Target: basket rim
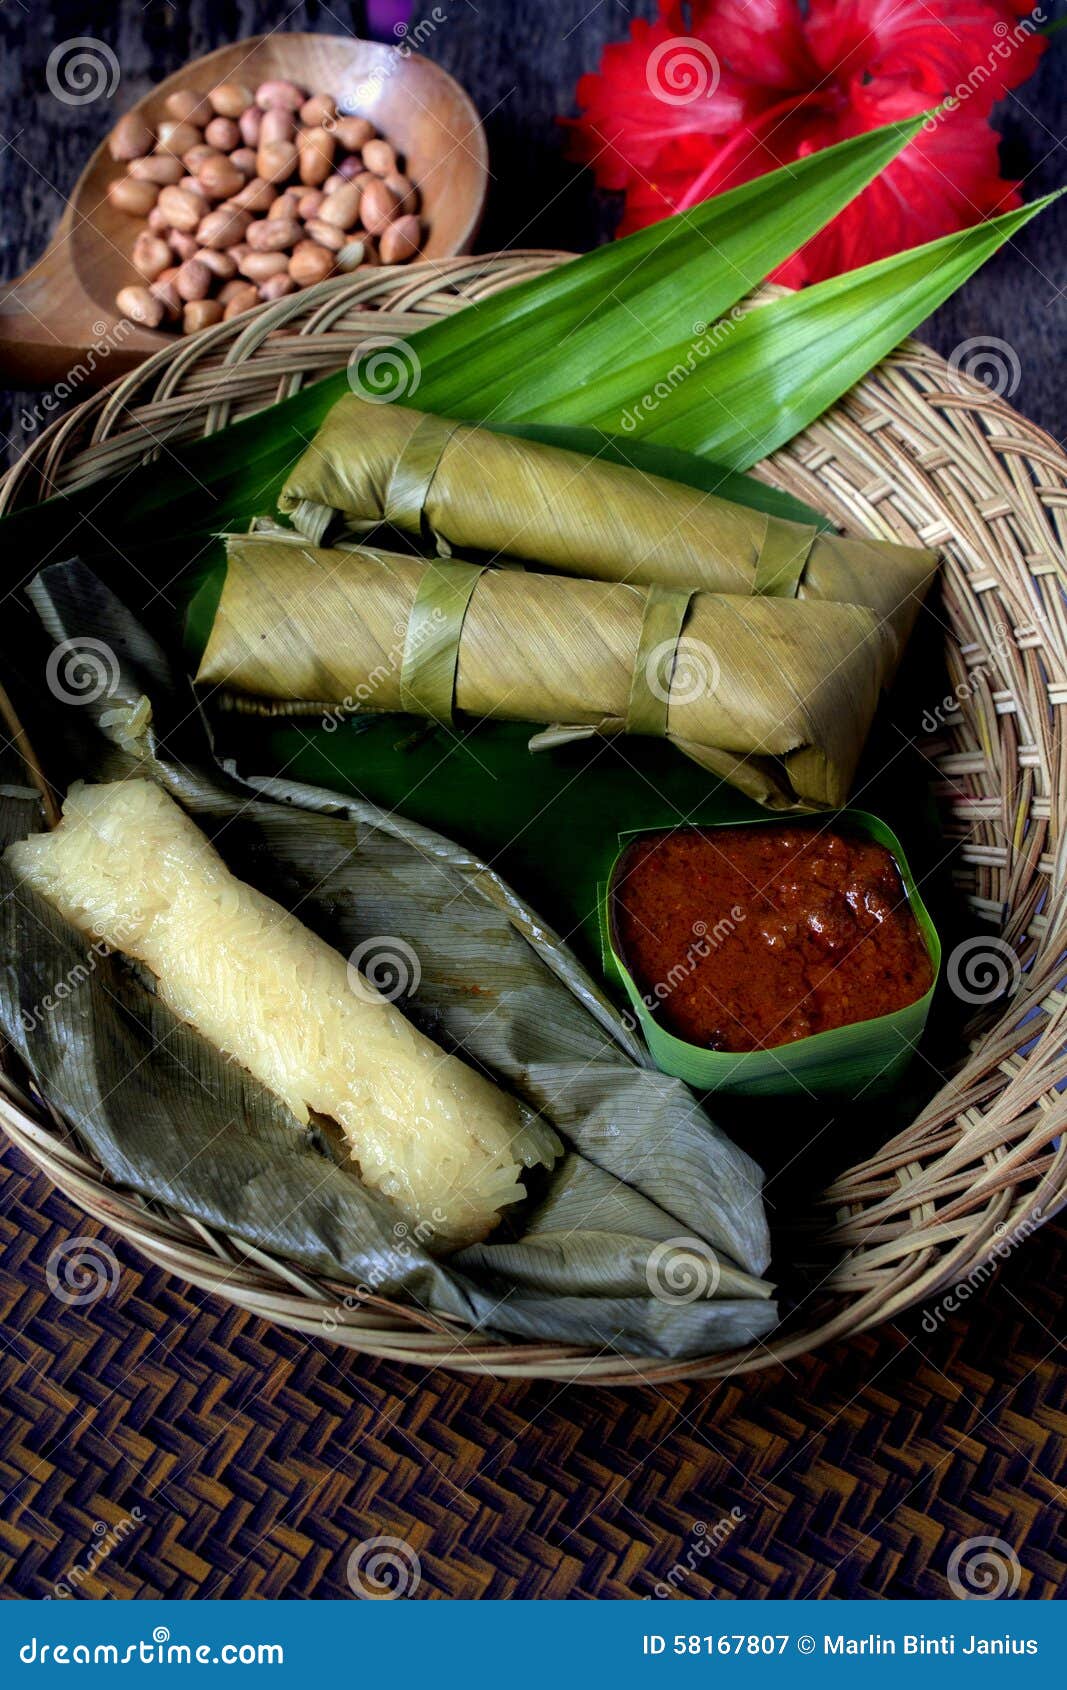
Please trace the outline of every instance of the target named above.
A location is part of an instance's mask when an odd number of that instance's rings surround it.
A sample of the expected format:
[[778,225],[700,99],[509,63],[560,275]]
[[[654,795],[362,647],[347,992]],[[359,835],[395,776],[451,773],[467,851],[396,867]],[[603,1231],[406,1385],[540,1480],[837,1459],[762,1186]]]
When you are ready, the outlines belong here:
[[[0,1128],[78,1207],[129,1240],[153,1262],[262,1317],[370,1354],[463,1372],[621,1386],[734,1375],[788,1362],[838,1338],[872,1327],[935,1293],[996,1251],[1010,1226],[1036,1214],[1043,1225],[1067,1200],[1067,1102],[1030,1051],[1020,1056],[1010,1036],[1019,1016],[1011,1009],[987,1034],[986,1045],[1019,1093],[1019,1107],[1045,1116],[1042,1131],[1027,1130],[1021,1149],[978,1139],[969,1154],[982,1160],[978,1210],[945,1184],[954,1171],[949,1153],[941,1179],[919,1193],[917,1238],[904,1241],[892,1218],[902,1187],[915,1180],[914,1124],[833,1182],[824,1200],[834,1219],[827,1231],[843,1248],[840,1307],[808,1330],[775,1329],[764,1344],[684,1361],[611,1354],[574,1346],[472,1337],[442,1321],[432,1331],[407,1309],[372,1297],[356,1302],[302,1271],[121,1190],[77,1144],[53,1112],[0,1067]],[[391,301],[390,318],[433,299],[453,305],[573,256],[548,249],[425,262],[324,283],[160,351],[41,431],[0,484],[0,512],[33,502],[38,464],[64,466],[67,447],[89,435],[80,457],[97,453],[105,465],[90,481],[104,478],[120,412],[137,419],[139,395],[146,389],[180,392],[183,375],[223,348],[220,381],[263,353],[264,363],[280,350],[282,383],[326,373],[314,359],[311,371],[287,369],[285,354],[311,340],[330,342],[340,368],[349,352],[340,346],[348,317],[380,297]],[[1051,437],[921,343],[910,339],[811,428],[757,468],[764,477],[792,490],[816,486],[849,516],[853,504],[878,492],[818,478],[830,462],[835,428],[862,432],[864,407],[895,410],[894,424],[907,432],[907,390],[953,411],[971,413],[991,460],[1040,465],[1036,492],[1048,495],[1051,509],[1067,508],[1067,455]],[[934,1109],[925,1131],[936,1146],[963,1116],[980,1110],[983,1092],[963,1083],[955,1116]],[[1057,581],[1067,574],[1067,553],[1058,527],[1041,562]],[[922,509],[913,481],[932,465],[902,461],[903,495]],[[230,412],[225,401],[208,405],[204,433],[224,425]],[[1067,624],[1056,629],[1057,668],[1067,674]],[[1047,964],[1034,978],[1045,992],[1057,992]],[[855,1247],[857,1208],[871,1237]],[[1014,1201],[1023,1179],[1030,1181],[1027,1206]],[[974,585],[960,567],[960,599]],[[1060,993],[1050,1025],[1066,1010]],[[144,454],[144,433],[135,427],[137,451]],[[189,414],[205,406],[194,393]],[[1047,1068],[1046,1037],[1037,1046]]]

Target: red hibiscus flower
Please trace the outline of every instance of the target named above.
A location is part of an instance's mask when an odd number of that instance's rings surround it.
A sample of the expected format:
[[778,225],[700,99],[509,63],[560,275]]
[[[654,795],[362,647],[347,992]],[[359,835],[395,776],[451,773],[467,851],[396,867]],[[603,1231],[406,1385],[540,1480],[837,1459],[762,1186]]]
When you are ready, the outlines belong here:
[[624,234],[826,146],[891,121],[943,106],[901,155],[823,231],[777,271],[776,279],[798,287],[971,225],[1020,204],[1016,184],[1000,179],[997,135],[988,122],[992,105],[1031,74],[1046,43],[1031,24],[1029,0],[955,0],[944,17],[924,0],[661,0],[657,23],[633,22],[629,40],[606,47],[599,72],[582,78],[576,90],[581,116],[572,123],[572,156],[591,165],[601,187],[625,190]]

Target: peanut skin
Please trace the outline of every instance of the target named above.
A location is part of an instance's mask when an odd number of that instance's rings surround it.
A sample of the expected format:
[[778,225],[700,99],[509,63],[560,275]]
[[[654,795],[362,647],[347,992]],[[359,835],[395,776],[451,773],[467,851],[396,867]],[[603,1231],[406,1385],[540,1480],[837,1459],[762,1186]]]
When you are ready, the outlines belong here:
[[156,204],[161,190],[152,182],[123,177],[112,181],[108,188],[108,199],[116,209],[128,215],[146,218]]
[[164,304],[144,286],[127,286],[120,290],[116,296],[116,305],[121,315],[150,329],[158,326],[164,317]]
[[147,124],[138,111],[131,111],[122,117],[113,130],[108,144],[111,157],[120,162],[127,162],[138,159],[151,152],[155,139]]

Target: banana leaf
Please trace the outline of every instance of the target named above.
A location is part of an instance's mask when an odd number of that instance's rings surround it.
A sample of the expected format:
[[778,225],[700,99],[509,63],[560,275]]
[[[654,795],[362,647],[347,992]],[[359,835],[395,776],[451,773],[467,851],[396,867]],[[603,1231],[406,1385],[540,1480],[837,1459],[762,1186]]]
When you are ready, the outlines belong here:
[[762,803],[780,809],[844,804],[885,681],[896,662],[896,641],[872,611],[850,604],[659,590],[419,559],[380,551],[314,549],[297,540],[253,536],[228,541],[226,578],[197,681],[284,709],[298,705],[322,716],[357,711],[406,711],[445,723],[460,715],[559,725],[559,731],[533,743],[554,744],[578,734],[627,732],[665,738],[700,765]]
[[[704,1115],[684,1086],[653,1071],[641,1044],[565,946],[487,865],[433,832],[366,804],[284,780],[244,780],[214,763],[183,675],[109,589],[77,562],[48,568],[31,589],[36,615],[13,615],[0,636],[4,665],[39,760],[53,779],[149,776],[161,782],[211,836],[234,872],[286,904],[345,954],[369,939],[389,934],[421,959],[421,985],[404,1008],[445,1048],[460,1051],[553,1123],[571,1148],[514,1227],[442,1262],[395,1228],[395,1212],[351,1174],[323,1124],[300,1128],[277,1098],[167,1011],[141,970],[118,954],[102,954],[0,866],[0,1025],[33,1085],[58,1108],[118,1183],[339,1284],[407,1301],[433,1326],[458,1322],[489,1332],[672,1356],[692,1355],[751,1341],[771,1329],[777,1314],[762,1273],[769,1257],[758,1170]],[[40,825],[24,776],[4,781],[4,844]],[[678,1267],[704,1274],[704,1296],[671,1295],[663,1253]],[[99,685],[78,690],[62,662],[100,661]],[[152,722],[139,734],[130,727],[147,695]]]
[[903,649],[937,566],[937,554],[920,548],[823,534],[814,526],[783,521],[655,475],[539,442],[519,441],[404,407],[381,407],[351,394],[338,401],[286,482],[279,501],[281,511],[317,544],[339,525],[358,536],[388,524],[447,556],[455,548],[496,557],[503,554],[570,575],[656,587],[835,601],[868,606],[891,625]]

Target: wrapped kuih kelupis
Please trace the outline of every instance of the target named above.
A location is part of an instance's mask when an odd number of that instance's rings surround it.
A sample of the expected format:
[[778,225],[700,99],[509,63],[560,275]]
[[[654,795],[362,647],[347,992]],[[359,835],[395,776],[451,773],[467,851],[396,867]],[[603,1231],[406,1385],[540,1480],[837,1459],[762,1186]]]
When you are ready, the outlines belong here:
[[310,703],[331,710],[411,713],[448,723],[456,714],[550,725],[556,738],[625,732],[664,737],[700,764],[772,808],[840,806],[845,800],[897,643],[872,610],[856,605],[703,593],[586,581],[359,549],[322,551],[285,539],[230,537],[225,585],[197,679],[279,711]]
[[662,587],[843,602],[867,606],[892,624],[903,649],[937,566],[936,553],[882,541],[841,537],[742,506],[640,470],[392,405],[373,404],[352,395],[337,401],[285,484],[278,504],[299,530],[317,543],[340,526],[358,536],[385,524],[420,537],[443,556],[454,550],[511,556],[564,574]]

